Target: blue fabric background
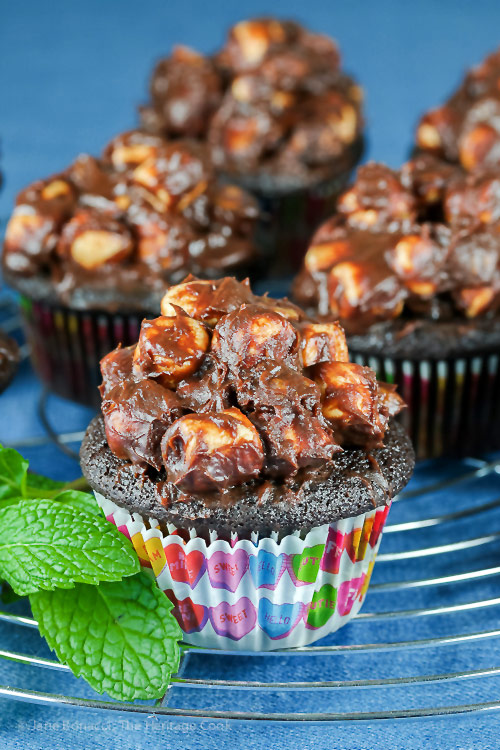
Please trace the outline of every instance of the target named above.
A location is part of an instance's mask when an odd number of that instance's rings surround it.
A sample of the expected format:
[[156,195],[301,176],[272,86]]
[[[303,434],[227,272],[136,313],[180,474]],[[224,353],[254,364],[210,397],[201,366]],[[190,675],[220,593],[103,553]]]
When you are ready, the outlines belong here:
[[[180,41],[207,51],[221,43],[221,30],[242,17],[267,12],[296,17],[314,28],[332,34],[340,41],[346,68],[358,77],[367,91],[368,156],[398,165],[408,152],[418,113],[439,101],[455,85],[464,69],[500,43],[500,6],[497,1],[421,0],[417,3],[386,0],[305,3],[292,0],[221,2],[145,2],[88,0],[84,3],[27,1],[0,3],[0,132],[5,183],[0,199],[0,217],[8,215],[15,193],[29,181],[62,168],[80,151],[98,152],[110,137],[135,123],[135,105],[145,98],[148,74],[154,60]],[[0,701],[0,747],[5,748],[98,749],[260,747],[298,748],[410,749],[427,747],[492,749],[500,747],[498,713],[434,719],[288,727],[265,724],[214,726],[136,718],[130,721],[89,712]],[[186,676],[260,680],[348,679],[429,674],[500,666],[500,639],[468,644],[376,654],[320,657],[192,658]],[[370,711],[495,700],[500,697],[500,677],[494,676],[421,686],[264,695],[177,689],[171,705],[282,711]],[[499,606],[459,614],[369,622],[360,619],[329,640],[336,643],[397,641],[498,628]],[[498,578],[494,576],[476,582],[384,593],[373,588],[363,612],[437,606],[498,596]],[[488,544],[462,552],[397,564],[379,561],[373,583],[431,577],[500,565],[500,545]],[[21,444],[26,438],[45,434],[37,415],[38,383],[25,363],[13,387],[0,398],[0,441]],[[488,502],[500,495],[500,479],[497,475],[439,494],[430,494],[398,504],[391,512],[390,524]],[[460,521],[417,532],[386,534],[381,553],[424,547],[478,536],[498,529],[498,508]],[[0,683],[90,697],[93,691],[67,675],[0,662]],[[78,474],[78,465],[51,446],[22,447],[34,470],[68,480]],[[36,633],[0,624],[0,647],[41,655],[48,654]],[[53,424],[65,432],[84,428],[91,413],[55,398],[50,401]],[[461,470],[456,464],[421,466],[411,487]]]

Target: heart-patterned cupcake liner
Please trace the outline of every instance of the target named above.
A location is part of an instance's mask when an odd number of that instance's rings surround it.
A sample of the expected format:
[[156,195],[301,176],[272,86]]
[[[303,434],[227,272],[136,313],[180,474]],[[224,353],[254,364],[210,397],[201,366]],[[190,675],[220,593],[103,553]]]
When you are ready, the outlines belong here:
[[235,534],[229,543],[212,532],[208,542],[190,531],[188,539],[171,525],[165,535],[154,518],[143,519],[138,513],[131,513],[98,493],[94,495],[109,521],[131,540],[143,566],[151,569],[160,587],[174,604],[173,611],[184,633],[185,641],[201,647],[261,651],[300,646],[313,642],[340,628],[358,613],[366,594],[390,505],[378,507],[367,513],[316,527],[306,532],[298,531],[282,538],[276,534],[261,539],[255,532],[250,539],[239,539]]

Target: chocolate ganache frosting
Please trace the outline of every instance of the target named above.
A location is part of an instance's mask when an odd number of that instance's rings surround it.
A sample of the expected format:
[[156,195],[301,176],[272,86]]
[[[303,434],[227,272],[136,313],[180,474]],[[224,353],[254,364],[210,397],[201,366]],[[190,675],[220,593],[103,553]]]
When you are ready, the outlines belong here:
[[64,171],[49,178],[35,182],[19,194],[16,207],[6,230],[3,259],[5,276],[17,289],[37,299],[52,299],[77,308],[102,309],[151,310],[158,306],[165,286],[180,281],[189,271],[208,278],[222,276],[230,270],[243,274],[256,266],[260,257],[252,239],[258,212],[254,199],[238,186],[216,184],[205,145],[184,139],[169,144],[162,138],[133,130],[119,135],[107,146],[100,160],[84,154]]
[[247,509],[237,525],[256,523],[258,513],[265,522],[275,527],[281,514],[292,527],[315,493],[323,496],[321,514],[328,520],[327,486],[334,487],[344,507],[351,497],[355,509],[387,502],[408,476],[413,464],[411,449],[399,426],[388,424],[404,405],[393,386],[377,382],[373,370],[349,362],[344,332],[337,322],[319,323],[288,301],[253,295],[249,285],[230,278],[212,281],[191,278],[169,289],[163,297],[160,317],[143,322],[137,345],[113,351],[102,360],[102,418],[95,418],[82,445],[82,467],[91,484],[98,490],[121,500],[124,486],[134,508],[161,520],[193,524],[226,515]]
[[483,167],[468,174],[429,155],[419,155],[396,172],[383,164],[371,163],[359,168],[355,184],[339,198],[337,213],[318,230],[305,257],[304,266],[294,284],[294,296],[299,302],[323,316],[339,318],[350,334],[363,334],[377,323],[390,321],[392,326],[401,330],[413,321],[458,321],[464,330],[472,322],[497,319],[500,300],[500,175]]
[[480,166],[499,166],[500,159],[500,49],[498,49],[477,66],[469,70],[458,88],[444,104],[427,112],[421,119],[417,128],[416,141],[419,148],[452,162],[460,163],[465,169],[470,170]]
[[215,165],[222,172],[243,177],[250,183],[257,176],[260,182],[267,177],[269,185],[290,187],[294,182],[301,185],[331,176],[332,165],[339,169],[349,168],[354,160],[353,153],[362,131],[361,89],[341,71],[339,50],[335,42],[324,35],[311,32],[293,21],[280,21],[274,18],[259,18],[240,22],[230,29],[226,44],[213,57],[205,57],[185,47],[176,47],[171,56],[158,62],[151,81],[151,105],[141,108],[142,126],[149,131],[169,138],[188,135],[208,140]]

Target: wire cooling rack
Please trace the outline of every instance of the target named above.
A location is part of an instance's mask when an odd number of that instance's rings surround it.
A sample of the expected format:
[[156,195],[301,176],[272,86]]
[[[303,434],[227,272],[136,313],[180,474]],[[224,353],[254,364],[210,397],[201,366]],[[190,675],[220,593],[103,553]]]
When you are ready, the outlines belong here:
[[[237,653],[181,645],[181,666],[164,697],[154,703],[119,703],[82,693],[82,681],[72,678],[67,667],[40,653],[44,648],[34,619],[16,610],[16,605],[1,605],[0,624],[19,637],[15,640],[26,645],[26,652],[0,649],[0,682],[8,664],[17,663],[20,685],[0,684],[1,697],[45,705],[69,706],[123,714],[253,722],[336,722],[408,719],[495,711],[500,709],[500,663],[490,663],[500,652],[500,628],[491,627],[500,612],[500,597],[491,596],[490,581],[500,574],[500,460],[467,460],[459,462],[419,466],[409,488],[395,499],[384,535],[373,578],[362,613],[350,624],[317,645],[268,653]],[[54,452],[63,447],[69,452],[76,450],[81,434],[60,432],[48,422],[44,400],[41,408],[48,434],[17,442],[16,448],[33,447],[55,441]],[[35,689],[21,676],[34,668],[36,688],[44,685],[44,674],[57,675],[49,690]],[[445,652],[453,654],[452,665],[461,664],[458,655],[467,650],[466,669],[445,671],[442,667],[447,661]],[[328,704],[336,710],[324,710],[325,702],[317,699],[327,693],[333,695]],[[57,692],[58,681],[71,688],[71,695]],[[469,683],[471,690],[453,690],[454,685]],[[259,679],[240,680],[241,674],[255,674]],[[453,700],[458,693],[469,698],[468,702]],[[3,327],[13,330],[18,322],[4,323]],[[377,699],[364,701],[367,691]],[[411,705],[404,701],[411,691]],[[355,659],[364,660],[357,670]]]

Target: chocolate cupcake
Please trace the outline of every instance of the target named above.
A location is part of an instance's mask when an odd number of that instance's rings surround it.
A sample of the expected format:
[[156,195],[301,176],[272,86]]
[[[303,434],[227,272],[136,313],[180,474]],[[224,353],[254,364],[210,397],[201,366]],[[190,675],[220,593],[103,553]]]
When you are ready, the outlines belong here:
[[416,135],[416,140],[418,148],[452,162],[461,164],[467,171],[480,166],[491,167],[500,165],[500,48],[479,64],[467,72],[458,88],[444,104],[424,114],[419,123]]
[[340,627],[358,612],[367,588],[392,497],[404,487],[413,469],[414,453],[402,428],[391,420],[404,404],[392,386],[376,382],[374,371],[349,362],[344,334],[337,322],[318,323],[288,301],[255,296],[248,285],[229,278],[219,281],[190,280],[168,290],[161,303],[162,316],[143,322],[137,345],[111,352],[102,360],[102,416],[92,420],[81,446],[81,467],[108,519],[131,538],[144,565],[151,566],[163,591],[174,601],[174,611],[187,640],[205,646],[266,650],[309,643]]
[[384,165],[372,163],[360,168],[354,186],[339,198],[338,213],[318,230],[306,255],[304,267],[294,284],[295,298],[324,317],[338,317],[347,330],[350,352],[354,361],[372,366],[380,378],[396,383],[409,407],[402,416],[410,433],[419,457],[474,454],[500,448],[500,313],[500,200],[500,175],[481,169],[468,174],[429,155],[420,155],[395,172]]
[[254,193],[261,205],[260,243],[275,260],[275,270],[285,271],[297,266],[303,256],[312,231],[333,207],[335,198],[343,187],[362,150],[361,88],[341,71],[339,51],[335,42],[324,35],[310,32],[295,22],[261,18],[238,23],[230,30],[225,46],[210,59],[184,47],[174,49],[171,57],[161,60],[155,68],[151,82],[151,105],[141,108],[142,125],[149,131],[169,139],[187,135],[208,140],[215,166],[222,178],[235,182]]
[[15,341],[0,330],[0,393],[2,393],[11,381],[17,369],[20,358],[19,349]]
[[216,185],[205,145],[184,139],[168,145],[163,139],[142,133],[130,132],[119,135],[105,150],[102,160],[84,154],[63,172],[34,183],[19,194],[17,204],[6,230],[3,259],[4,278],[21,293],[21,300],[35,367],[46,385],[60,395],[98,407],[99,359],[119,343],[126,345],[137,339],[141,318],[158,309],[164,290],[191,272],[210,279],[232,271],[243,276],[257,269],[260,259],[254,241],[254,226],[258,211],[254,198],[235,185]]

